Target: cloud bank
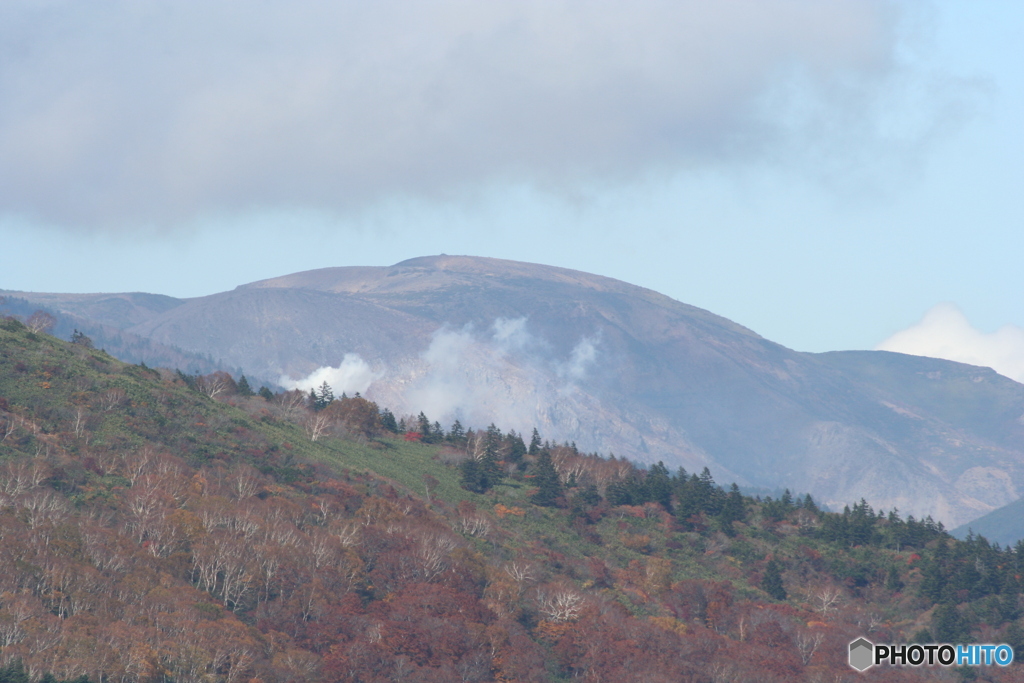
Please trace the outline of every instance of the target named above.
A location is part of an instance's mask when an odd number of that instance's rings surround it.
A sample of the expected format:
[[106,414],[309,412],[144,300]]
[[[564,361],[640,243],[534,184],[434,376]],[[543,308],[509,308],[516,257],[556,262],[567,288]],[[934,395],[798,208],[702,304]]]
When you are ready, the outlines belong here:
[[1024,329],[1011,325],[1006,325],[992,333],[984,333],[973,328],[960,310],[952,303],[941,303],[929,310],[920,322],[890,337],[878,345],[876,349],[945,359],[979,366],[990,367],[997,372],[1018,382],[1024,382]]
[[117,0],[95,2],[7,0],[0,9],[0,214],[21,215],[69,227],[170,226],[209,213],[299,207],[348,212],[390,197],[446,198],[488,183],[525,182],[569,190],[583,182],[632,179],[662,168],[779,159],[799,144],[825,159],[838,139],[848,153],[878,135],[879,96],[897,69],[898,11],[886,0],[721,0],[649,0],[626,4],[577,0],[320,2],[313,0],[181,3]]

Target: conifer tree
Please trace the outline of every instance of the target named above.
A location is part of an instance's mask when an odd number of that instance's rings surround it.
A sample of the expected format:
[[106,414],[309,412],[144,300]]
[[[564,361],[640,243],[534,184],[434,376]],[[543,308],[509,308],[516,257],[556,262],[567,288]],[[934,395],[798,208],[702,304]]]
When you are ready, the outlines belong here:
[[460,421],[457,418],[453,423],[447,435],[446,440],[451,443],[456,445],[460,445],[464,443],[466,436],[465,431]]
[[541,447],[541,439],[537,428],[534,427],[528,449],[528,455],[535,456],[539,454]]
[[399,432],[399,426],[393,413],[389,409],[385,408],[381,413],[380,420],[381,418],[381,425],[384,429],[393,433]]
[[555,506],[559,497],[562,493],[562,487],[557,472],[554,468],[549,450],[545,449],[540,452],[534,469],[535,481],[539,489],[531,498],[531,502],[540,506],[551,507]]
[[314,410],[320,411],[326,408],[335,400],[332,388],[330,386],[325,380],[317,393],[312,393],[314,400]]
[[249,397],[255,395],[245,375],[243,373],[237,383],[236,387],[237,395],[245,397]]
[[664,463],[660,461],[656,464],[651,466],[647,473],[644,484],[646,499],[661,504],[667,512],[672,512],[672,491],[671,478],[668,470]]
[[743,498],[736,483],[733,483],[722,507],[719,517],[723,532],[730,537],[736,533],[732,523],[743,520],[745,516],[745,506]]
[[418,431],[422,437],[422,441],[429,443],[433,441],[432,437],[431,424],[425,413],[421,411],[417,418],[417,423]]
[[274,396],[272,392],[269,388],[264,385],[260,389],[258,393],[263,399],[267,401],[271,401]]
[[787,593],[784,587],[781,572],[781,567],[777,561],[773,558],[766,567],[761,583],[761,588],[769,595],[775,599],[781,601],[787,599]]

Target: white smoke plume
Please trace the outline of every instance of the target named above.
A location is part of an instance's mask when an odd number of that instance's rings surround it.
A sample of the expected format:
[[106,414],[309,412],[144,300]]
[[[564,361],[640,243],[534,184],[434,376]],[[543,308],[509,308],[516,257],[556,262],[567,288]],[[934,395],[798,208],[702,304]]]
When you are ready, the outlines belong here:
[[376,371],[357,354],[347,353],[338,367],[322,366],[307,376],[296,381],[286,376],[280,377],[279,384],[287,389],[300,389],[304,391],[320,387],[325,381],[330,385],[335,395],[361,393],[365,393],[373,382],[384,376],[383,371]]
[[957,306],[951,303],[940,303],[929,310],[918,323],[893,335],[878,345],[876,349],[945,359],[979,366],[990,367],[997,372],[1018,382],[1024,382],[1024,329],[1013,325],[1006,325],[993,333],[984,333],[974,328]]
[[597,339],[584,338],[573,348],[568,362],[558,365],[557,369],[560,376],[569,378],[574,381],[579,381],[585,379],[589,368],[597,360]]
[[531,333],[525,318],[497,319],[488,329],[480,331],[472,326],[455,329],[444,327],[435,332],[429,345],[419,357],[399,367],[390,367],[387,380],[376,383],[370,392],[374,399],[403,413],[425,412],[429,418],[448,424],[457,418],[467,427],[482,427],[494,421],[506,429],[528,431],[536,426],[554,436],[564,434],[563,417],[572,413],[567,404],[572,401],[576,384],[586,380],[587,371],[599,355],[595,338],[582,338],[567,358],[558,356],[547,341]]

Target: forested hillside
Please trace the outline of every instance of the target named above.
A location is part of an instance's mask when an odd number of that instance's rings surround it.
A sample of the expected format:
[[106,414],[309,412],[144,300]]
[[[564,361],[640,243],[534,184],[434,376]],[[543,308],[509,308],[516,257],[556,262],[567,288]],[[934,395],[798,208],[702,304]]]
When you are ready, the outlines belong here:
[[[659,464],[647,469],[490,425],[441,426],[424,414],[397,416],[359,396],[335,396],[327,385],[312,393],[272,393],[226,374],[192,375],[122,363],[93,347],[82,334],[65,343],[7,318],[0,326],[0,681],[297,681],[806,681],[852,681],[845,650],[852,639],[1008,642],[1024,653],[1020,610],[1024,549],[999,548],[978,537],[956,542],[936,523],[873,510],[864,502],[837,514],[821,512],[809,496],[753,499],[715,483],[711,472],[672,472]],[[947,671],[874,668],[856,679],[883,681],[951,680]],[[1019,681],[1021,668],[960,672],[952,677]]]

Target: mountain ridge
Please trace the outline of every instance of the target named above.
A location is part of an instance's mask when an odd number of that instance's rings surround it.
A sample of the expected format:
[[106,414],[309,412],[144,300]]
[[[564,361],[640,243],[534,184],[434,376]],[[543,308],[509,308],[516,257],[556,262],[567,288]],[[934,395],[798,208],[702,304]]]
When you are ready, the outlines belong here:
[[[407,260],[389,267],[340,267],[305,271],[244,284],[226,292],[184,300],[125,328],[130,334],[214,358],[266,381],[295,382],[335,367],[339,390],[360,391],[397,411],[481,426],[496,420],[527,433],[534,425],[561,441],[574,440],[581,448],[694,470],[706,466],[742,484],[772,487],[783,484],[809,491],[836,510],[863,497],[878,507],[895,507],[920,517],[931,515],[954,527],[1019,498],[1024,478],[1024,387],[987,369],[884,352],[857,351],[808,354],[787,349],[734,322],[642,287],[580,271],[498,259],[440,255]],[[341,367],[355,356],[364,383],[347,385]]]

